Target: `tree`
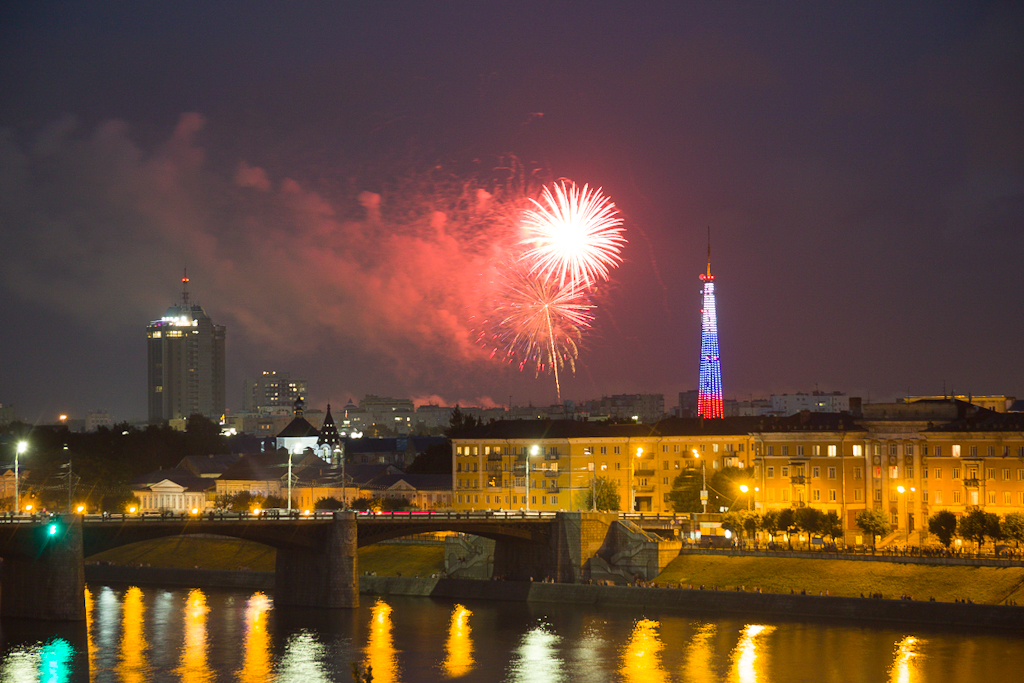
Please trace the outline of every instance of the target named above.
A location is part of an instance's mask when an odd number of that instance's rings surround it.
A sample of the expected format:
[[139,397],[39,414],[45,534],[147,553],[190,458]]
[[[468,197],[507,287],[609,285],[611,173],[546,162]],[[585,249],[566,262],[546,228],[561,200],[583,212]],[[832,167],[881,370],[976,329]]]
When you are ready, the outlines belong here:
[[681,471],[674,480],[672,489],[668,495],[675,512],[700,512],[704,510],[700,500],[700,493],[702,482],[701,472],[694,468],[686,468]]
[[749,498],[739,490],[742,484],[750,484],[753,478],[753,468],[726,467],[714,472],[708,480],[709,498],[709,509],[715,511],[724,510],[743,509],[748,505]]
[[789,549],[792,550],[792,532],[796,527],[796,520],[794,508],[785,508],[779,511],[776,523],[779,531],[784,531],[787,535]]
[[855,521],[858,527],[866,534],[870,535],[872,539],[872,548],[876,548],[876,536],[886,536],[891,530],[891,525],[885,513],[881,510],[867,509],[860,512],[856,515]]
[[344,510],[344,504],[336,498],[332,497],[325,497],[316,500],[314,504],[314,510]]
[[999,519],[996,514],[986,512],[980,508],[974,508],[966,515],[961,518],[958,526],[959,534],[962,538],[976,542],[980,551],[986,538],[998,539],[1001,534],[999,526]]
[[1013,540],[1017,543],[1018,547],[1024,539],[1024,513],[1018,512],[1014,512],[1005,514],[1001,528],[1007,539]]
[[810,507],[803,507],[795,510],[794,517],[794,522],[796,527],[807,534],[808,538],[808,549],[810,549],[811,535],[820,533],[824,515],[820,510]]
[[218,511],[224,511],[232,509],[232,505],[234,497],[233,494],[223,493],[216,495],[214,502],[214,508]]
[[275,495],[268,495],[262,504],[266,508],[288,508],[288,502],[284,497]]
[[232,497],[230,509],[234,511],[248,511],[255,507],[263,507],[265,498],[260,495],[254,495],[246,490],[237,494]]
[[928,531],[937,537],[942,544],[948,549],[956,533],[957,527],[957,519],[955,514],[948,510],[941,510],[932,515],[928,520]]
[[774,542],[774,538],[779,529],[778,517],[779,519],[779,514],[778,510],[767,510],[761,517],[761,527],[770,537]]
[[456,404],[452,411],[448,428],[445,432],[445,435],[451,438],[460,436],[478,426],[480,423],[478,419],[471,415],[467,415],[461,411],[460,405]]
[[829,536],[834,544],[839,537],[843,536],[843,530],[842,521],[838,513],[834,510],[829,510],[822,518],[820,532],[824,536]]
[[353,500],[351,504],[351,509],[355,510],[372,511],[380,511],[382,506],[380,499],[365,497],[361,497]]
[[756,513],[749,513],[744,517],[743,524],[744,528],[747,533],[748,537],[752,539],[755,538],[756,533],[762,526],[763,519],[762,516]]
[[187,455],[203,455],[229,452],[227,441],[221,434],[221,426],[201,414],[193,414],[188,417],[186,422],[185,443]]
[[[607,477],[598,477],[594,480],[593,488],[596,493],[596,510],[616,511],[620,510],[620,497],[613,480]],[[577,500],[580,510],[586,510],[595,509],[593,502],[593,491],[589,487],[579,492]]]

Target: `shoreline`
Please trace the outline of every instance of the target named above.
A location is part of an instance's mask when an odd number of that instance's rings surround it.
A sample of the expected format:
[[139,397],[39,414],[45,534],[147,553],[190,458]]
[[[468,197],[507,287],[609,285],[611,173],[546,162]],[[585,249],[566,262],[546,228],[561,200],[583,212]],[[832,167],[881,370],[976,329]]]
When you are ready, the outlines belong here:
[[[839,619],[873,623],[899,623],[946,627],[968,627],[1024,630],[1024,607],[1018,606],[938,602],[876,598],[859,598],[737,591],[481,580],[424,578],[360,575],[360,595],[424,597],[457,600],[476,600],[564,604],[583,604],[604,607],[621,607],[715,615],[753,615],[783,618]],[[274,591],[274,572],[269,572],[86,565],[85,577],[88,583],[248,589]]]

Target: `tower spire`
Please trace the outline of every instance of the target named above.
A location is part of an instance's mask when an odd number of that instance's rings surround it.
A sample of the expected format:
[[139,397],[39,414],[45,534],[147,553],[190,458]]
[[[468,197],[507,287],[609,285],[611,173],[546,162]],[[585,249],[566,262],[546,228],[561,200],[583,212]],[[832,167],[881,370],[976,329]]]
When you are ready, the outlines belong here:
[[706,272],[700,275],[700,279],[703,283],[703,306],[701,311],[702,327],[701,352],[698,393],[698,416],[708,418],[724,418],[724,407],[718,339],[717,318],[714,288],[714,277],[711,273],[710,260],[710,226],[708,232],[708,258]]
[[187,308],[189,305],[189,298],[188,287],[189,279],[187,275],[187,266],[184,270],[184,274],[182,280],[182,297],[183,307]]

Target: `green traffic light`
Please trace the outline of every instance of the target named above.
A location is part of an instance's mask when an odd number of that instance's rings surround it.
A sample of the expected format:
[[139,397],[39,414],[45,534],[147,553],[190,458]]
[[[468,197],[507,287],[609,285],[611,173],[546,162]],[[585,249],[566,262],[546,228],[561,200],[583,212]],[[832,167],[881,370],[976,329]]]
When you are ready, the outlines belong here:
[[49,535],[52,536],[56,534],[58,529],[57,524],[50,524],[49,527]]

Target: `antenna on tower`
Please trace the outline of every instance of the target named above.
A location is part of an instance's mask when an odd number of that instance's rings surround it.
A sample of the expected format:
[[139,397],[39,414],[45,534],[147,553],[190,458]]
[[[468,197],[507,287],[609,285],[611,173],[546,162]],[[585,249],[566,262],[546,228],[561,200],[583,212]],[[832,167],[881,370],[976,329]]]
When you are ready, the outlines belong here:
[[710,263],[711,259],[711,253],[710,230],[710,225],[707,229],[708,231],[708,246],[707,269],[707,276],[710,277],[711,275]]
[[184,270],[184,274],[182,280],[182,297],[183,307],[187,308],[189,305],[189,300],[188,285],[189,279],[187,275],[187,266]]

